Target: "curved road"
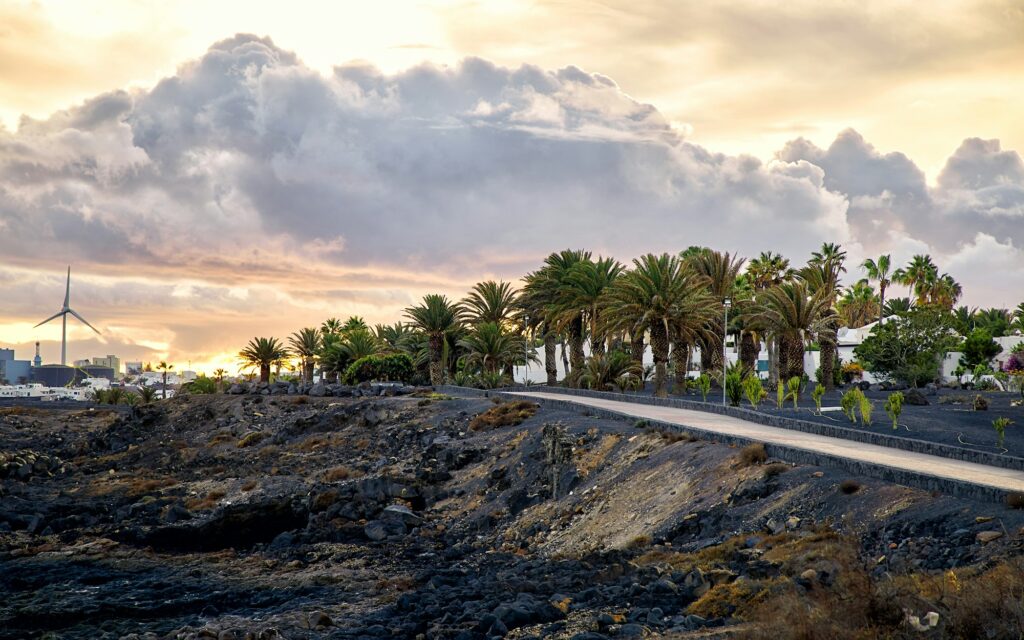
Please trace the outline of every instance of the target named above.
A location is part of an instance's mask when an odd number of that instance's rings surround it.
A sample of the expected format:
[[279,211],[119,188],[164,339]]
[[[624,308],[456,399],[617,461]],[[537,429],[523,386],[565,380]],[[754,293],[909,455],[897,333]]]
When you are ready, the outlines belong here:
[[645,405],[604,399],[543,392],[511,392],[511,395],[569,402],[635,417],[661,421],[708,432],[742,437],[761,442],[816,452],[937,477],[953,479],[996,488],[1010,492],[1024,492],[1024,472],[841,439],[763,425],[728,416],[672,407]]

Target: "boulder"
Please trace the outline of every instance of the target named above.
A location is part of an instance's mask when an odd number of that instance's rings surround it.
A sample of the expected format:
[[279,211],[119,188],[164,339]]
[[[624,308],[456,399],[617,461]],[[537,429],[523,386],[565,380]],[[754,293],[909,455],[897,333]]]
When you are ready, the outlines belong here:
[[928,400],[920,390],[916,389],[911,389],[905,393],[904,403],[908,405],[919,406],[926,406],[930,404]]
[[241,395],[246,393],[245,388],[241,384],[235,383],[228,388],[227,393],[233,395]]
[[999,531],[994,531],[990,530],[980,532],[976,535],[976,539],[979,543],[986,544],[1002,537],[1003,533]]
[[397,520],[410,527],[418,526],[423,523],[423,518],[415,514],[406,506],[398,504],[393,504],[385,507],[380,516],[381,520]]
[[324,397],[326,394],[326,387],[323,383],[319,382],[312,386],[309,390],[308,395],[314,397]]
[[373,520],[367,523],[363,529],[364,533],[370,540],[381,541],[393,536],[401,536],[406,534],[406,526],[399,520],[388,519],[386,520]]

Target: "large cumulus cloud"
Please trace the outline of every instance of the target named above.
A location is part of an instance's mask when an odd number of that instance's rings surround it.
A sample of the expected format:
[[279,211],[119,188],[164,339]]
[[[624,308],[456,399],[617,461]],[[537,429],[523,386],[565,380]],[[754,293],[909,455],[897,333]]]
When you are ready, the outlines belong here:
[[[0,131],[0,251],[9,267],[53,270],[57,263],[74,262],[79,272],[159,281],[148,295],[185,314],[197,300],[218,291],[206,313],[266,314],[279,292],[304,323],[326,314],[324,296],[382,321],[427,289],[453,292],[486,275],[516,277],[536,265],[547,252],[574,245],[626,259],[645,251],[675,251],[693,244],[706,244],[750,255],[764,250],[781,251],[798,262],[823,241],[846,243],[855,258],[890,250],[900,259],[915,251],[933,251],[979,304],[998,302],[981,275],[990,256],[1002,287],[1024,292],[1024,272],[1005,266],[1024,263],[1024,164],[995,140],[966,140],[932,185],[904,153],[881,153],[854,131],[845,131],[825,150],[802,138],[791,142],[770,162],[712,152],[685,139],[654,106],[634,101],[608,77],[578,69],[504,68],[473,57],[453,67],[423,65],[390,76],[367,64],[346,64],[323,76],[265,38],[240,35],[220,42],[148,90],[112,91],[41,120],[24,119],[17,131]],[[261,285],[270,292],[222,301],[228,292]],[[35,309],[39,301],[25,297],[9,308]]]

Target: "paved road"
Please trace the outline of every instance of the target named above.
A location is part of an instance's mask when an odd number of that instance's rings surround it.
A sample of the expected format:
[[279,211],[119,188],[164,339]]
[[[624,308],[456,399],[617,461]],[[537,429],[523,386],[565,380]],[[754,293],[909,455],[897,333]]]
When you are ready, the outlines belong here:
[[745,437],[760,442],[813,451],[943,478],[949,478],[998,488],[1007,491],[1024,492],[1024,471],[1006,469],[842,439],[767,426],[728,416],[678,408],[646,405],[603,399],[544,392],[514,392],[519,396],[571,402],[600,409],[609,410],[636,417],[662,421],[709,432]]

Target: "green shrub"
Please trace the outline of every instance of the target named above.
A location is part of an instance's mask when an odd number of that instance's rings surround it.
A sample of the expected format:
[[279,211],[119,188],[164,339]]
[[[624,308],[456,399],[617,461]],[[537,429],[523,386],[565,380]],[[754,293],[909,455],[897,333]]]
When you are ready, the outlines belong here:
[[992,421],[993,426],[997,434],[997,446],[1002,448],[1005,436],[1005,428],[1013,423],[1006,417],[998,417]]
[[345,383],[351,385],[369,381],[381,381],[408,382],[414,376],[414,368],[411,358],[405,354],[391,354],[389,355],[372,355],[361,358],[349,365],[344,374],[343,379]]
[[860,400],[865,396],[859,387],[854,387],[843,395],[840,402],[843,413],[849,418],[852,423],[856,424],[855,410],[860,404]]
[[215,394],[219,391],[215,380],[204,375],[199,375],[198,377],[182,386],[182,392],[187,394],[200,395]]
[[798,409],[798,402],[800,394],[801,384],[801,378],[794,376],[787,382],[788,391],[787,398],[792,399],[794,409]]
[[710,391],[711,385],[711,378],[706,373],[702,373],[696,380],[697,387],[701,394],[703,401],[707,402],[707,397]]
[[786,399],[786,395],[785,386],[780,378],[776,385],[776,400],[778,409],[782,409],[784,405]]
[[738,406],[742,398],[744,390],[743,383],[744,382],[742,369],[736,368],[727,372],[725,381],[726,387],[726,394],[731,406]]
[[825,393],[825,387],[821,384],[817,384],[812,392],[812,398],[815,404],[817,414],[821,414],[821,404],[822,398]]
[[752,407],[756,409],[767,394],[760,378],[756,373],[748,376],[744,381],[743,385],[746,396]]
[[886,412],[892,420],[894,430],[898,430],[898,421],[902,411],[904,396],[902,392],[897,391],[889,395],[884,406]]
[[859,398],[859,408],[862,424],[866,426],[871,426],[872,422],[873,404],[862,392]]

